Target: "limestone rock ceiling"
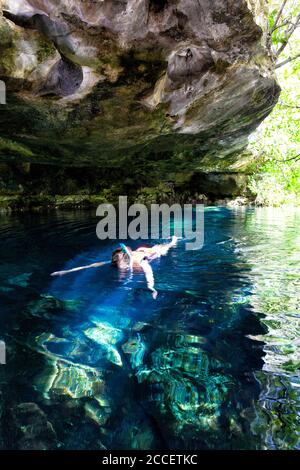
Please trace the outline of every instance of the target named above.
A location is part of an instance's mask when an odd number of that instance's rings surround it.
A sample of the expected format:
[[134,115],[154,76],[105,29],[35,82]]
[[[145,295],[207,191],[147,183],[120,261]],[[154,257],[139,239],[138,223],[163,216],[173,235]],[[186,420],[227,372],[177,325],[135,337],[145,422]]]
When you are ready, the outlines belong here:
[[272,109],[278,97],[279,88],[273,75],[273,63],[263,43],[265,13],[261,1],[231,0],[65,0],[58,2],[54,0],[0,1],[3,14],[0,18],[0,78],[7,84],[8,106],[1,107],[0,124],[1,128],[0,157],[4,161],[20,159],[27,161],[68,164],[117,166],[128,162],[138,154],[154,156],[168,172],[168,163],[178,165],[178,170],[190,167],[221,169],[233,166],[246,144],[248,136]]

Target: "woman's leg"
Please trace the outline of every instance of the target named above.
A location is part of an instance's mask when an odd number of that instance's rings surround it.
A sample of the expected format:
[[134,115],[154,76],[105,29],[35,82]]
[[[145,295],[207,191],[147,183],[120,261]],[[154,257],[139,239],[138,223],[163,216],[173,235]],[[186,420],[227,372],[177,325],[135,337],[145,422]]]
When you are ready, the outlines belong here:
[[170,242],[166,244],[159,244],[152,247],[152,251],[156,252],[159,255],[157,256],[162,256],[167,254],[170,248],[176,246],[177,241],[177,237],[174,235],[172,238],[171,242]]

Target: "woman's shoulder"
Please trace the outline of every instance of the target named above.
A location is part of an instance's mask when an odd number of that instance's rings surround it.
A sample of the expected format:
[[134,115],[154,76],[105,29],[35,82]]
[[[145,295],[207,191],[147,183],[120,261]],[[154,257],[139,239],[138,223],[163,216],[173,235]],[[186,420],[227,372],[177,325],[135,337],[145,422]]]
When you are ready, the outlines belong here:
[[148,245],[145,245],[138,247],[135,251],[141,252],[139,251],[148,251],[152,249],[152,246]]

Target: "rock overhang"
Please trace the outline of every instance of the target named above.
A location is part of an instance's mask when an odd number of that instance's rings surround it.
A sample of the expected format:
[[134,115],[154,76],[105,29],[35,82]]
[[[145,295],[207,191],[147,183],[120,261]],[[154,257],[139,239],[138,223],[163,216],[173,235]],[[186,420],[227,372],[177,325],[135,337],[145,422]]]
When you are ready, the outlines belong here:
[[63,0],[59,5],[53,0],[32,0],[17,2],[1,1],[4,14],[1,20],[0,34],[5,38],[0,61],[0,78],[6,82],[8,91],[8,104],[1,109],[0,123],[3,137],[0,147],[0,158],[69,165],[114,166],[133,163],[137,154],[142,153],[146,160],[155,158],[162,173],[167,172],[170,165],[179,165],[178,170],[210,167],[217,170],[230,168],[246,145],[248,136],[270,112],[278,97],[279,89],[273,73],[273,63],[263,41],[264,32],[262,2],[253,0],[202,0],[198,2],[187,0],[150,1],[146,0],[83,2],[76,0]]

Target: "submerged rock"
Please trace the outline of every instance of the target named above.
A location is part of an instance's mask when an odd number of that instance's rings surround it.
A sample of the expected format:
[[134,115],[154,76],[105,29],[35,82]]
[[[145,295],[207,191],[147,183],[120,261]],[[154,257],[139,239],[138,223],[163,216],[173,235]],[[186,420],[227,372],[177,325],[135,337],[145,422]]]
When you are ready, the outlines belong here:
[[81,306],[81,302],[76,300],[61,300],[54,297],[50,295],[45,294],[41,294],[38,299],[33,301],[29,302],[28,307],[28,311],[31,316],[41,317],[46,318],[50,318],[54,315],[59,314],[62,310],[66,310],[72,312],[78,312]]
[[51,333],[43,333],[29,341],[33,348],[37,350],[52,360],[60,360],[65,362],[65,363],[93,370],[93,366],[99,366],[105,359],[107,355],[106,349],[97,347],[84,336],[67,328],[65,328],[63,332],[64,337],[57,337]]
[[120,354],[115,346],[118,341],[120,341],[123,335],[122,331],[106,323],[97,322],[97,326],[89,328],[83,332],[90,339],[95,342],[99,345],[104,349],[107,360],[111,362],[116,365],[121,366],[123,365],[122,360]]
[[0,158],[4,161],[16,160],[82,166],[94,165],[127,167],[129,162],[144,163],[139,157],[155,157],[157,171],[171,179],[177,173],[199,169],[223,170],[234,165],[240,152],[246,145],[247,137],[269,113],[277,100],[279,89],[273,74],[273,63],[266,45],[266,14],[264,3],[259,0],[201,0],[197,2],[186,0],[153,1],[141,0],[86,2],[72,0],[57,2],[53,0],[17,2],[10,0],[2,0],[3,15],[0,19],[1,52],[0,63],[0,78],[5,81],[7,88],[7,105],[1,108],[1,128],[3,140],[0,146]]
[[129,355],[130,359],[131,366],[134,368],[140,367],[143,363],[144,356],[146,351],[146,346],[142,339],[141,335],[138,332],[135,338],[130,338],[122,347],[123,350],[125,354]]
[[51,423],[47,420],[47,416],[39,407],[36,403],[22,403],[13,407],[8,413],[6,426],[7,425],[9,432],[8,434],[12,440],[8,447],[20,450],[47,450],[56,447],[56,434]]
[[233,422],[238,422],[239,416],[231,408],[230,391],[234,385],[234,380],[230,375],[220,374],[215,370],[220,365],[216,359],[211,357],[200,348],[194,346],[202,344],[202,338],[190,335],[176,338],[174,349],[158,348],[152,352],[150,362],[140,368],[136,374],[140,389],[140,394],[144,408],[154,417],[166,441],[171,448],[186,448],[193,441],[196,448],[204,448],[213,447],[215,443],[224,434],[224,425],[230,415]]
[[64,364],[58,361],[56,364],[56,374],[52,378],[51,389],[49,389],[48,393],[59,395],[68,395],[73,398],[91,397],[101,389],[102,385],[102,381],[97,375],[96,371],[89,370],[76,366]]
[[32,274],[33,273],[25,273],[8,279],[8,284],[16,286],[27,287],[29,283],[30,278]]
[[103,406],[96,400],[92,401],[94,402],[89,402],[85,403],[84,407],[87,418],[88,417],[98,425],[103,427],[106,423],[110,415],[111,410],[109,406]]

